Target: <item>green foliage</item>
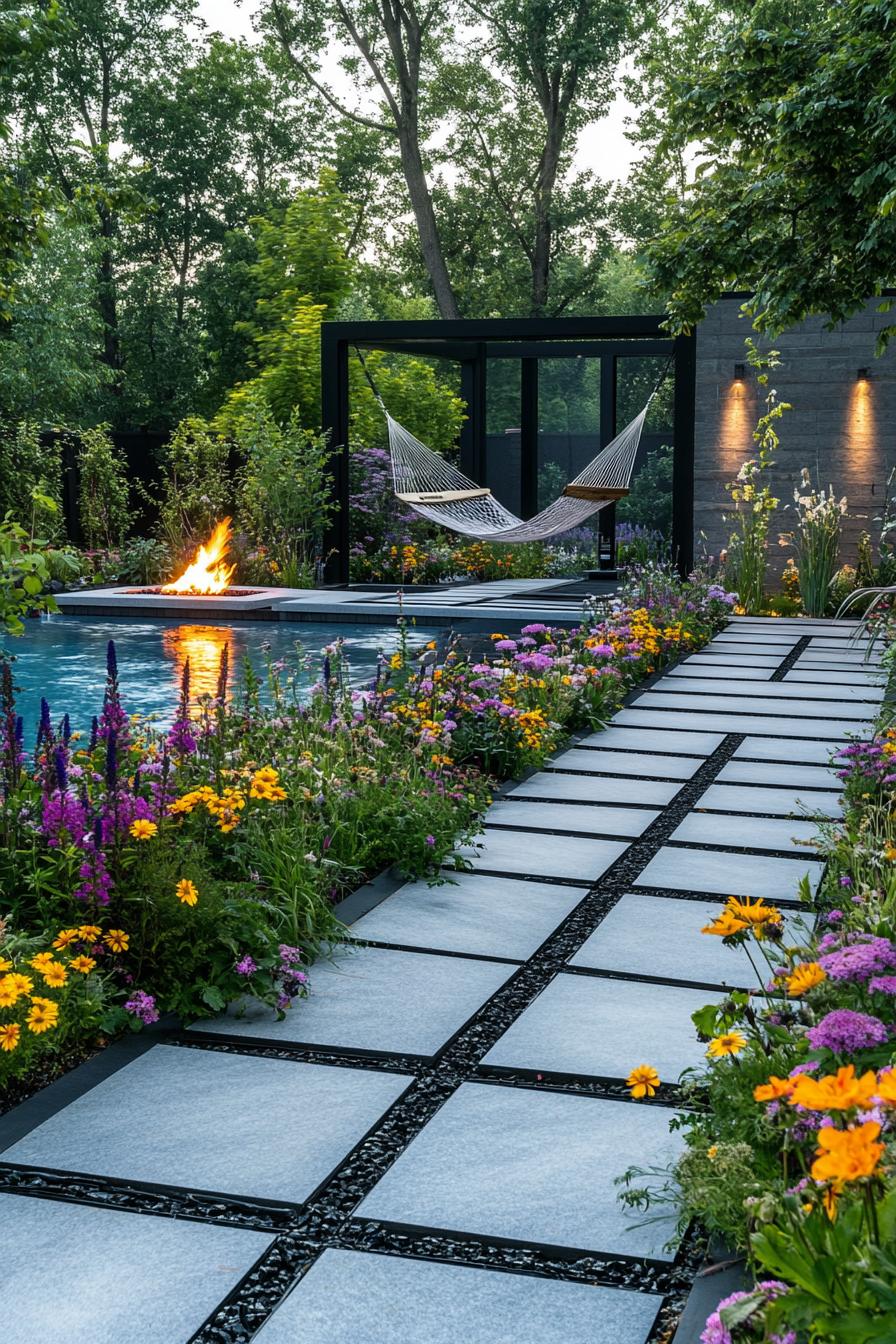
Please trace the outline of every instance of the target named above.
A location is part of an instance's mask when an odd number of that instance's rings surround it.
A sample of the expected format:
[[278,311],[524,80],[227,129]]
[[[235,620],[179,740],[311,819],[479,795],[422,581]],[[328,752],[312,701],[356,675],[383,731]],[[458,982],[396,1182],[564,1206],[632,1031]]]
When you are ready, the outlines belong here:
[[[768,388],[765,399],[765,410],[758,420],[753,435],[757,448],[757,455],[743,463],[735,481],[725,484],[735,508],[735,528],[729,540],[726,567],[729,585],[738,592],[741,607],[750,614],[763,611],[767,565],[768,533],[772,515],[779,502],[764,477],[774,464],[774,455],[779,445],[777,423],[791,407],[789,403],[779,402],[774,388]],[[746,342],[748,363],[757,370],[757,383],[762,387],[768,387],[768,373],[779,366],[778,351],[761,352],[749,337]]]
[[896,126],[896,106],[892,94],[892,50],[893,0],[851,0],[832,6],[801,0],[785,8],[765,2],[745,8],[685,5],[674,31],[673,56],[664,69],[656,69],[666,148],[683,156],[696,144],[702,160],[693,183],[677,206],[673,202],[661,232],[647,248],[650,276],[659,291],[668,295],[674,330],[692,328],[712,300],[733,287],[752,292],[747,308],[757,329],[780,333],[813,313],[828,316],[832,325],[852,315],[890,284],[896,267],[896,234],[892,223],[896,186],[892,149]]
[[248,332],[254,342],[255,376],[232,391],[215,423],[230,432],[242,416],[245,403],[261,394],[282,424],[296,411],[306,429],[320,424],[320,324],[347,292],[352,270],[345,248],[349,228],[347,204],[331,170],[323,170],[317,186],[299,191],[291,203],[275,217],[256,220],[258,259],[250,268],[258,296]]
[[[43,591],[50,576],[47,559],[42,545],[22,527],[7,517],[0,525],[0,637],[4,634],[19,636],[25,632],[23,618],[32,612],[58,610],[54,599]],[[35,504],[48,511],[52,510],[52,501],[35,499]]]
[[78,461],[80,522],[84,542],[88,550],[96,551],[116,548],[122,544],[132,521],[126,463],[117,453],[105,424],[94,429],[82,431],[79,436]]
[[230,510],[232,487],[229,466],[230,449],[227,441],[211,433],[209,425],[199,417],[189,417],[178,425],[168,445],[163,463],[162,492],[159,509],[159,538],[168,548],[173,559],[178,563],[194,552],[199,543],[207,539],[214,527]]
[[57,539],[62,529],[62,447],[60,437],[55,435],[47,441],[43,440],[38,425],[27,420],[0,428],[0,516],[9,516],[49,540]]
[[[465,418],[465,404],[449,385],[439,381],[432,366],[421,359],[404,356],[389,356],[380,351],[365,352],[366,365],[390,414],[434,451],[450,457],[455,451],[461,427]],[[358,359],[352,358],[349,367],[350,405],[350,445],[352,449],[388,446],[388,438],[385,420]]]
[[616,519],[632,526],[657,530],[668,538],[671,534],[673,451],[672,445],[663,445],[649,453],[646,460],[634,476],[629,494],[619,501],[616,507]]
[[258,396],[247,403],[236,430],[236,441],[245,461],[241,481],[239,518],[259,553],[264,581],[281,583],[288,587],[311,587],[321,575],[325,531],[336,507],[332,497],[331,456],[325,437],[301,426],[299,412],[294,411],[282,429],[265,402]]

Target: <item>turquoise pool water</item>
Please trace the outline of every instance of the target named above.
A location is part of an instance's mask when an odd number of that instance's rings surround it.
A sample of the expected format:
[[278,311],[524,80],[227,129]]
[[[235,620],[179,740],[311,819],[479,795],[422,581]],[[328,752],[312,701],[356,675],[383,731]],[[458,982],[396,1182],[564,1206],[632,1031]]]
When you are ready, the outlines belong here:
[[[92,716],[101,709],[105,678],[106,646],[109,639],[115,640],[124,705],[131,714],[155,715],[162,726],[170,723],[176,706],[184,662],[189,657],[193,697],[214,692],[222,648],[229,645],[231,666],[238,684],[244,656],[263,675],[269,658],[296,665],[296,643],[312,660],[315,670],[305,676],[309,685],[322,661],[321,649],[342,637],[352,683],[362,684],[374,676],[378,652],[393,653],[398,646],[395,626],[341,623],[243,622],[204,624],[134,618],[100,619],[93,617],[58,616],[28,623],[26,635],[6,641],[5,649],[13,655],[18,711],[23,717],[26,740],[33,741],[42,696],[48,700],[54,722],[67,712],[74,730],[88,731]],[[415,628],[412,642],[426,641],[434,632]]]

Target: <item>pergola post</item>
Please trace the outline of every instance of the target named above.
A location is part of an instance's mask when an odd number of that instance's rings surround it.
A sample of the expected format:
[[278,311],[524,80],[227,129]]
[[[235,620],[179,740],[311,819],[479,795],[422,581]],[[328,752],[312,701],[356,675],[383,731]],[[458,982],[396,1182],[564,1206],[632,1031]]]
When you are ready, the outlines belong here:
[[672,556],[682,577],[686,577],[694,567],[694,489],[696,332],[676,337],[673,345],[674,359],[673,477],[672,486],[672,530],[671,540]]
[[[600,440],[602,448],[607,446],[616,435],[617,408],[617,358],[614,354],[600,357]],[[600,571],[610,574],[616,570],[616,504],[611,502],[597,514],[598,530],[598,565]]]
[[321,333],[321,423],[332,451],[331,466],[335,511],[328,521],[324,544],[324,579],[329,584],[348,584],[350,577],[350,541],[349,504],[350,498],[348,441],[349,429],[348,342],[340,338],[338,332],[325,324]]

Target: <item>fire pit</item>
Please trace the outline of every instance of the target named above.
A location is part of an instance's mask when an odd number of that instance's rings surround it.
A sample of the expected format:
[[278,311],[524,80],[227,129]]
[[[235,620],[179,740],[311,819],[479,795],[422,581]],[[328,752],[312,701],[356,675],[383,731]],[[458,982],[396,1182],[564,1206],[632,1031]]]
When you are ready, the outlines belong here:
[[172,616],[210,616],[221,615],[265,618],[283,600],[302,596],[302,590],[279,588],[243,588],[230,585],[236,565],[226,563],[231,535],[231,518],[226,518],[217,524],[208,540],[198,547],[194,559],[177,578],[166,584],[151,587],[87,589],[60,595],[57,600],[60,608],[72,614]]

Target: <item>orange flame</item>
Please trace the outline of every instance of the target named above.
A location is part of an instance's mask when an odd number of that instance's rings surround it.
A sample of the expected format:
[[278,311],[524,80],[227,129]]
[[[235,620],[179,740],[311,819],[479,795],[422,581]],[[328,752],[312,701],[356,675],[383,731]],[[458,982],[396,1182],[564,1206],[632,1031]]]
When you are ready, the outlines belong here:
[[218,595],[229,587],[236,565],[225,565],[231,534],[231,520],[229,516],[217,524],[209,540],[199,547],[193,561],[177,579],[161,587],[161,593],[200,595]]

